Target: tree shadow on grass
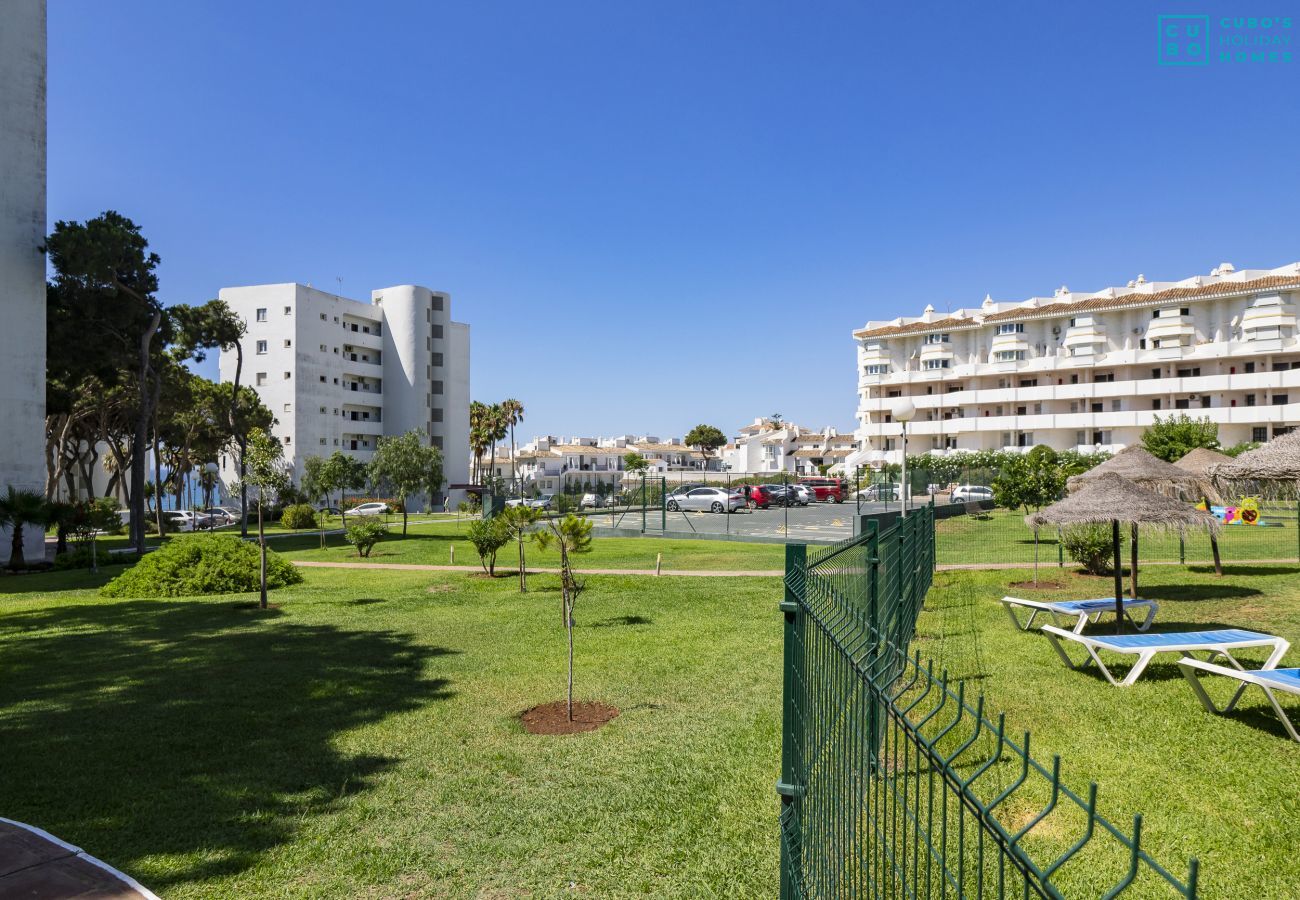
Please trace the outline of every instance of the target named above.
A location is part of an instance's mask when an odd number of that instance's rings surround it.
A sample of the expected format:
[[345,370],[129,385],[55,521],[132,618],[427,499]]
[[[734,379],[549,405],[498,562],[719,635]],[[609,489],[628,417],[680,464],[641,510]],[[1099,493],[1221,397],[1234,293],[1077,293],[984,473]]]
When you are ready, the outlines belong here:
[[1142,598],[1157,600],[1192,601],[1227,600],[1258,596],[1263,593],[1262,589],[1222,583],[1208,583],[1204,584],[1177,584],[1139,585],[1139,594]]
[[[1255,565],[1238,564],[1234,565],[1223,565],[1223,575],[1228,576],[1275,576],[1300,574],[1300,567],[1292,566],[1261,564]],[[1211,575],[1215,573],[1212,564],[1195,564],[1187,566],[1188,571],[1200,574]]]
[[[0,616],[3,676],[0,680],[0,745],[4,766],[0,799],[2,814],[46,828],[160,889],[242,871],[273,847],[291,840],[305,818],[329,812],[347,795],[366,790],[398,760],[387,755],[342,752],[335,743],[339,733],[451,696],[448,679],[425,675],[426,660],[455,651],[417,646],[400,634],[294,623],[274,608],[252,617],[232,612],[228,602],[142,600],[48,608]],[[150,855],[167,855],[165,874],[150,871],[158,862],[135,865]]]
[[646,617],[639,615],[624,615],[591,622],[588,627],[596,628],[630,626],[647,625],[652,624],[652,620]]

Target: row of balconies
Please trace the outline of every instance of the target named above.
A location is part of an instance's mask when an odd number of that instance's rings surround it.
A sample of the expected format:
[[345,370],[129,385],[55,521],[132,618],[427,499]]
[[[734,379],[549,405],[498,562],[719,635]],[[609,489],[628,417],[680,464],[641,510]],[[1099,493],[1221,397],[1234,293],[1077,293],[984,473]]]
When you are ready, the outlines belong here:
[[[919,410],[985,405],[990,404],[1060,400],[1084,400],[1131,396],[1153,397],[1158,396],[1231,392],[1256,393],[1281,389],[1300,389],[1300,368],[1285,371],[1244,374],[1219,374],[1188,377],[1118,379],[1112,382],[1094,382],[1026,387],[987,388],[928,394],[905,395]],[[861,401],[862,408],[874,411],[877,405],[886,412],[901,398],[874,397]]]
[[[1124,410],[1095,413],[1051,413],[1020,415],[976,416],[928,421],[913,421],[908,424],[908,435],[922,436],[976,432],[1030,431],[1059,429],[1066,430],[1105,430],[1129,427],[1144,428],[1154,424],[1156,416],[1166,417],[1185,410]],[[1300,420],[1300,402],[1276,406],[1190,408],[1184,412],[1194,417],[1207,418],[1218,425],[1253,425],[1282,424]],[[872,422],[867,428],[874,434],[893,436],[901,434],[901,424],[896,422]]]
[[1188,346],[1156,349],[1117,349],[1089,356],[1052,355],[1032,357],[1025,360],[1001,363],[984,361],[955,364],[946,369],[928,369],[894,370],[884,374],[860,374],[859,389],[867,387],[1010,373],[1034,374],[1052,371],[1133,365],[1151,366],[1178,360],[1192,361],[1237,358],[1257,359],[1264,355],[1282,352],[1284,348],[1293,351],[1298,347],[1295,337],[1277,340],[1207,342]]

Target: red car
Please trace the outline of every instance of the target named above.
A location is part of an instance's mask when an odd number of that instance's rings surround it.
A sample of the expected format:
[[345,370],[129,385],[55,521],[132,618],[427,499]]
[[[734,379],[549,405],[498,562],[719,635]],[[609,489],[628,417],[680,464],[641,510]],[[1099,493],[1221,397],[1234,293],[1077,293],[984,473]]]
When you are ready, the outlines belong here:
[[813,491],[817,501],[842,503],[844,498],[844,488],[842,479],[825,477],[806,477],[800,479],[799,483]]
[[740,491],[751,509],[757,508],[764,509],[770,508],[772,501],[771,495],[763,490],[763,486],[746,486]]

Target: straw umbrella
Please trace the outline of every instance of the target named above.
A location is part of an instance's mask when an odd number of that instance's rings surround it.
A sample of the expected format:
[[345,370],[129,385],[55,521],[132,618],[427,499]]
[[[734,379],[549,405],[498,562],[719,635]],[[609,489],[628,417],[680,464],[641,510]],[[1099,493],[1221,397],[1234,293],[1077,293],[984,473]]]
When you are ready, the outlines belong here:
[[1228,461],[1212,467],[1209,473],[1215,484],[1275,496],[1293,496],[1300,485],[1300,431],[1293,431]]
[[[1136,531],[1138,525],[1167,529],[1191,527],[1204,528],[1213,533],[1219,528],[1218,520],[1208,513],[1140,486],[1113,472],[1091,479],[1066,498],[1027,517],[1026,524],[1036,529],[1043,525],[1065,526],[1109,523],[1112,528],[1114,583],[1116,607],[1117,631],[1123,631],[1123,590],[1120,547],[1120,522],[1129,522]],[[1137,572],[1137,559],[1135,554],[1132,560],[1132,583],[1136,594]]]
[[[1194,448],[1173,464],[1177,467],[1198,477],[1196,484],[1208,510],[1212,502],[1222,503],[1224,498],[1209,473],[1212,468],[1226,462],[1232,462],[1232,458],[1223,453],[1205,448]],[[1222,576],[1222,568],[1217,538],[1211,533],[1210,540],[1216,574]]]
[[[1180,496],[1195,490],[1198,477],[1155,456],[1140,446],[1134,445],[1126,448],[1108,460],[1086,472],[1068,479],[1067,487],[1072,491],[1107,475],[1116,474],[1131,482],[1169,496]],[[1138,553],[1138,529],[1135,522],[1131,529],[1130,552],[1132,567],[1131,595],[1136,599],[1136,561]],[[1216,574],[1222,574],[1217,551],[1217,543],[1213,542]]]

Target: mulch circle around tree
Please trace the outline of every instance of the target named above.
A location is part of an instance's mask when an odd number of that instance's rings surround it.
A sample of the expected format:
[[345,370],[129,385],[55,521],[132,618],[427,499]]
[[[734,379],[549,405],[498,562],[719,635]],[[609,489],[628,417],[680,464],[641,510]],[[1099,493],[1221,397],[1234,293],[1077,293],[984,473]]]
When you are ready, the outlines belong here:
[[1040,580],[1036,583],[1031,580],[1027,581],[1022,581],[1012,582],[1008,585],[1013,588],[1030,589],[1058,589],[1065,585],[1061,582],[1044,580]]
[[595,701],[575,701],[573,705],[573,721],[568,720],[566,702],[561,700],[533,707],[520,714],[521,721],[525,729],[531,734],[552,735],[569,734],[592,731],[602,726],[618,716],[620,712],[618,708]]

